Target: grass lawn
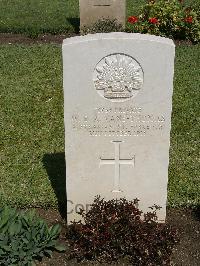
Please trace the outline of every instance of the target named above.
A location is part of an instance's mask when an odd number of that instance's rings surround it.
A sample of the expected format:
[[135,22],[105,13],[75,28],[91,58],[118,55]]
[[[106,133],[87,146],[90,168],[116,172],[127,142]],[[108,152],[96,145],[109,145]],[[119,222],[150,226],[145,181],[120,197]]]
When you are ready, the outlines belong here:
[[184,205],[196,205],[200,204],[200,139],[199,135],[200,129],[200,110],[199,106],[200,98],[200,75],[199,71],[200,67],[200,45],[194,46],[181,46],[176,49],[175,74],[174,83],[173,109],[172,122],[171,142],[169,186],[169,203],[171,206]]
[[[0,0],[0,32],[24,33],[34,37],[35,36],[40,33],[51,33],[74,32],[79,30],[79,0],[19,0]],[[145,0],[127,0],[127,15],[137,15],[141,6],[147,1]],[[200,0],[186,0],[186,3],[190,3],[200,9]]]
[[[18,206],[28,206],[57,207],[57,200],[63,203],[65,199],[64,150],[63,100],[62,83],[62,68],[61,47],[57,45],[37,45],[31,46],[9,45],[2,45],[0,49],[0,123],[1,127],[0,134],[0,171],[1,175],[0,188],[0,203]],[[172,131],[171,140],[169,193],[169,206],[195,206],[200,204],[200,180],[199,175],[200,171],[199,156],[200,145],[199,141],[200,117],[199,103],[200,99],[199,89],[200,79],[199,71],[200,65],[200,45],[188,46],[177,46],[176,53],[175,80],[174,85]]]

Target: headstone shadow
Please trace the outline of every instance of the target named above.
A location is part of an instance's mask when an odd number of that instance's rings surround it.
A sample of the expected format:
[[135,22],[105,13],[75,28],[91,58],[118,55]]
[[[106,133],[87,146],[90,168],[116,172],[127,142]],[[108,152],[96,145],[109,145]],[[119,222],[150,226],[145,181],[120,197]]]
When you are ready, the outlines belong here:
[[200,222],[200,205],[199,205],[195,207],[192,212],[193,216],[195,220]]
[[75,33],[79,33],[80,29],[80,19],[78,18],[66,18],[66,22],[70,24],[74,29]]
[[58,202],[58,207],[61,217],[66,220],[67,218],[67,207],[66,186],[66,179],[65,175],[66,171],[65,164],[65,152],[61,153],[45,154],[43,157],[43,164],[47,172],[48,176],[57,198]]

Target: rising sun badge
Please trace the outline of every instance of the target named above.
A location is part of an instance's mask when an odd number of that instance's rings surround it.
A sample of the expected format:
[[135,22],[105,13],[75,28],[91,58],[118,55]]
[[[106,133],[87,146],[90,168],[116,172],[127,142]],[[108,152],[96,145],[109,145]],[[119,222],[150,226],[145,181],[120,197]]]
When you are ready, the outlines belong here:
[[123,54],[113,54],[103,58],[97,65],[94,72],[94,81],[95,87],[98,93],[105,98],[114,101],[122,101],[127,100],[135,96],[141,88],[143,84],[143,71],[141,67],[137,61],[131,57],[127,55]]

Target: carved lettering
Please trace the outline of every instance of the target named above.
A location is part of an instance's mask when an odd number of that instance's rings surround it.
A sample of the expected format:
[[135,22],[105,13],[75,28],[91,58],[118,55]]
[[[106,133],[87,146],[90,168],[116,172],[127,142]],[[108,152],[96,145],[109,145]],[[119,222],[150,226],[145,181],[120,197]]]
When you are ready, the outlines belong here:
[[101,107],[97,107],[92,115],[78,114],[74,114],[72,117],[72,126],[73,130],[87,132],[91,136],[144,136],[148,135],[153,132],[159,132],[163,130],[165,126],[165,119],[163,115],[145,114],[140,107],[109,108]]

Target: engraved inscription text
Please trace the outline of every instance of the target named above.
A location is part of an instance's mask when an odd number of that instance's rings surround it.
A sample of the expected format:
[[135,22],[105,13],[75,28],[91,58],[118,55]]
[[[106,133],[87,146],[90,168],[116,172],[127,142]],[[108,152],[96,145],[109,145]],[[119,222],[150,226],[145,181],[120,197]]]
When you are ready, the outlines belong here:
[[97,107],[91,115],[85,114],[80,114],[79,112],[72,114],[72,129],[79,132],[85,132],[92,136],[110,136],[114,137],[121,136],[145,136],[151,134],[155,132],[161,132],[165,127],[165,118],[163,115],[147,114],[143,112],[142,108],[138,107],[111,107],[113,108]]

